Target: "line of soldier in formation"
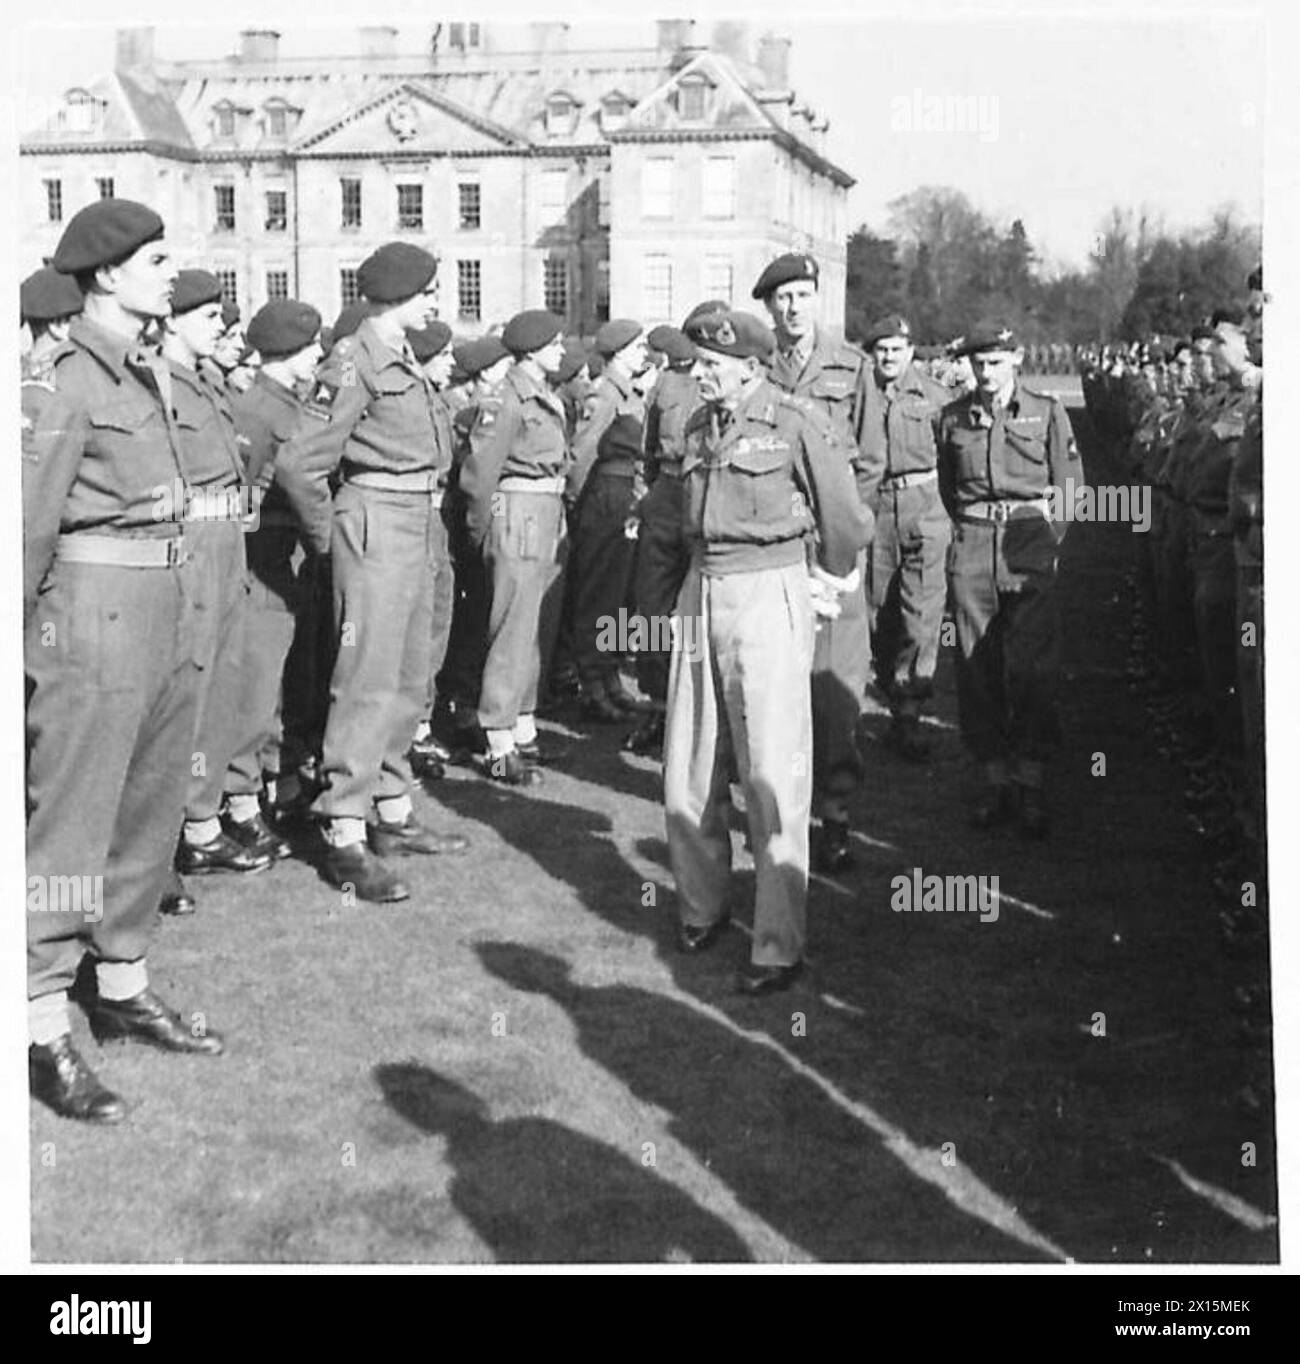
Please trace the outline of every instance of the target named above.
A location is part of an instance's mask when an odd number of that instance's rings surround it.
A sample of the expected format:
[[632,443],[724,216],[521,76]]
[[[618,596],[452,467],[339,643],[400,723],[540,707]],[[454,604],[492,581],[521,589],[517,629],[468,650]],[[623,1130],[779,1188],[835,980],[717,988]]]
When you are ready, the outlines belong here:
[[[1263,512],[1262,269],[1249,276],[1245,305],[1220,308],[1186,338],[1104,348],[1087,357],[1082,368],[1085,401],[1092,420],[1133,482],[1151,491],[1151,528],[1143,540],[1134,578],[1135,621],[1127,672],[1141,694],[1164,756],[1182,764],[1187,817],[1214,858],[1212,881],[1225,906],[1219,918],[1225,945],[1267,967],[1261,956],[1266,905],[1263,694]],[[1258,980],[1239,987],[1235,999],[1248,1029],[1265,1030],[1269,1014],[1262,968]]]
[[[68,999],[81,969],[92,1032],[203,1055],[224,1049],[214,1030],[186,1022],[151,989],[145,958],[159,912],[194,908],[175,871],[255,873],[292,850],[285,835],[306,820],[323,876],[368,902],[405,899],[399,859],[461,852],[465,839],[425,827],[412,810],[412,762],[433,778],[455,750],[476,754],[485,779],[531,787],[548,761],[535,721],[544,686],[574,676],[588,717],[636,723],[629,744],[662,752],[666,827],[682,952],[702,952],[719,941],[731,910],[730,785],[740,785],[755,865],[754,944],[736,986],[755,995],[787,988],[802,972],[809,859],[831,875],[850,865],[849,805],[864,776],[858,724],[872,673],[893,714],[889,738],[903,758],[925,762],[924,710],[931,694],[946,601],[956,624],[959,727],[979,770],[971,822],[1047,834],[1045,775],[1056,740],[1056,554],[1066,524],[1052,517],[1051,489],[1084,479],[1063,405],[1018,378],[1023,349],[1009,326],[983,322],[957,347],[970,381],[954,393],[917,364],[906,319],[882,317],[859,350],[818,326],[818,264],[803,254],[773,260],[752,290],[771,320],[706,300],[676,330],[610,320],[594,338],[601,376],[578,404],[582,365],[549,312],[523,311],[497,335],[458,344],[436,316],[437,260],[413,243],[384,244],[357,271],[364,307],[342,317],[324,345],[318,311],[296,299],[270,302],[248,322],[246,342],[261,360],[252,377],[214,275],[173,265],[159,216],[141,204],[109,199],[70,220],[50,265],[24,286],[24,315],[34,335],[23,387],[29,895],[73,875],[103,876],[103,914],[28,914],[32,1091],[63,1116],[111,1123],[126,1111],[71,1043]],[[635,658],[644,709],[636,713],[603,626],[629,603],[642,621],[672,620]],[[454,365],[467,380],[459,397],[447,387]]]

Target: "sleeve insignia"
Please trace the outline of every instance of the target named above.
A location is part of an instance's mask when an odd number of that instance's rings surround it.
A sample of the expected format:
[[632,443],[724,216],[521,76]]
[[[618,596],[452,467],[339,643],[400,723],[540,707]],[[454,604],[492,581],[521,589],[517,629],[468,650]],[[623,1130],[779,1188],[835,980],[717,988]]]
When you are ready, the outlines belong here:
[[316,408],[328,411],[332,408],[340,390],[338,386],[322,379],[316,381],[307,400],[310,405]]

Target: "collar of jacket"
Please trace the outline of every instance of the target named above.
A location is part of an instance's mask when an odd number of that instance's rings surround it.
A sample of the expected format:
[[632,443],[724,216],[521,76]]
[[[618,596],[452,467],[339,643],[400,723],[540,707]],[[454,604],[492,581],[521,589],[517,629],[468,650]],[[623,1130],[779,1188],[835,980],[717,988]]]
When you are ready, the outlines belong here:
[[562,401],[544,380],[538,381],[517,363],[507,372],[505,381],[521,400],[536,399],[541,401],[563,419],[564,415]]
[[150,357],[143,343],[139,341],[131,342],[80,315],[71,324],[69,340],[90,353],[120,383],[125,376],[129,365],[148,368]]
[[259,368],[254,377],[252,387],[260,389],[287,406],[296,406],[298,400],[293,390],[274,379]]
[[416,361],[404,336],[400,345],[395,347],[381,337],[375,327],[373,318],[366,317],[354,333],[358,344],[364,351],[376,370],[395,364],[419,374],[422,379],[428,380],[421,366]]
[[602,373],[601,377],[606,379],[624,401],[628,400],[632,395],[633,390],[630,376],[626,377],[619,371],[612,366],[608,366]]

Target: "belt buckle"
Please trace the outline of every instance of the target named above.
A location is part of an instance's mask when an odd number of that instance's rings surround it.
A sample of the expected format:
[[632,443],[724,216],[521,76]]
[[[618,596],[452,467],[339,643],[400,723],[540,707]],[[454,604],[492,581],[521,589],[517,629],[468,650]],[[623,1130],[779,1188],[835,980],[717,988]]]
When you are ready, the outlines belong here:
[[992,504],[993,508],[993,519],[995,523],[1004,524],[1010,519],[1011,504],[1005,501],[997,501]]
[[187,557],[185,544],[183,536],[177,536],[167,540],[167,567],[179,566],[184,563]]

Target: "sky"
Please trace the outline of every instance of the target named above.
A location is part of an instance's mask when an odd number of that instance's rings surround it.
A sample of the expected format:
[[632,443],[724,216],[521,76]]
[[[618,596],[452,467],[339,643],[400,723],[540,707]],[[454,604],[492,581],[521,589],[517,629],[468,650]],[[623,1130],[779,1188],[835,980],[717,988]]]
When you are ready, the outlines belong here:
[[[797,96],[831,119],[828,153],[858,180],[850,199],[849,223],[884,230],[890,201],[922,184],[953,185],[1004,226],[1019,216],[1049,270],[1083,264],[1111,205],[1146,206],[1173,228],[1200,225],[1219,206],[1232,203],[1249,222],[1261,219],[1265,126],[1262,18],[1248,7],[1227,11],[1175,0],[1138,6],[1094,0],[1085,14],[1041,3],[1006,7],[909,4],[904,18],[881,5],[857,5],[851,18],[828,9],[800,7],[800,22],[790,23],[790,6],[760,0],[745,7],[752,39],[772,27],[792,37],[791,77]],[[345,49],[349,25],[389,21],[399,26],[399,47],[416,51],[439,15],[431,5],[387,3],[379,14],[347,0],[316,0],[312,28],[278,4],[222,7],[236,21],[225,27],[176,26],[176,6],[149,1],[70,0],[59,8],[60,28],[20,28],[14,45],[18,118],[111,67],[114,25],[155,21],[157,52],[168,58],[219,56],[235,50],[240,26],[278,26],[284,53],[329,53]],[[570,46],[647,45],[654,41],[654,19],[614,24],[557,4],[542,15],[477,5],[476,19],[570,18]],[[695,7],[697,38],[704,39],[727,8]],[[971,124],[953,125],[957,100],[976,115]],[[934,127],[934,111],[952,109],[943,127]]]

